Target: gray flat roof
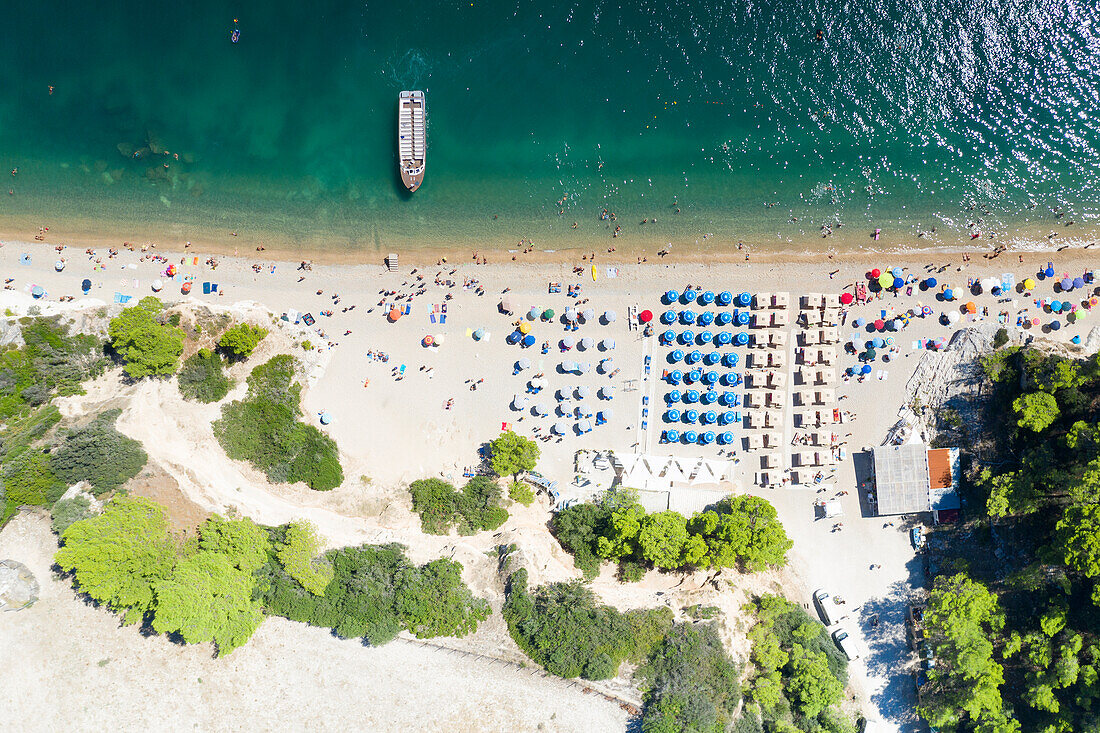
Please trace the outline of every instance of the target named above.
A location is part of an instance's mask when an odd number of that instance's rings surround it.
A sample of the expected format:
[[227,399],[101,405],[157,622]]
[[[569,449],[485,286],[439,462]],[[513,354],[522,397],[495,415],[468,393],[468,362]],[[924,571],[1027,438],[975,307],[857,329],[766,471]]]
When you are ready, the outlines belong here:
[[927,446],[923,444],[879,446],[873,449],[878,515],[904,514],[930,511],[929,478]]

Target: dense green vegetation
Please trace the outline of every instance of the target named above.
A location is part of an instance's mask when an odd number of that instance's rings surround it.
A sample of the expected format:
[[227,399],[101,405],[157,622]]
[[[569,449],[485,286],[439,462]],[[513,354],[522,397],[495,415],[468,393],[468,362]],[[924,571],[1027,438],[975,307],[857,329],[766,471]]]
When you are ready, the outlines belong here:
[[286,526],[280,542],[276,543],[276,557],[285,572],[313,595],[323,595],[325,589],[333,578],[334,574],[331,564],[322,559],[316,559],[320,552],[320,541],[313,526],[305,521],[291,523]]
[[[462,565],[443,558],[419,567],[409,561],[399,544],[342,548],[327,553],[322,560],[332,567],[332,578],[320,594],[313,593],[292,577],[278,557],[271,557],[259,572],[258,596],[269,614],[332,629],[341,638],[362,638],[375,647],[389,642],[404,628],[421,638],[444,636],[463,636],[473,631],[490,613],[489,603],[473,595],[461,580]],[[286,545],[286,526],[272,531],[272,544]]]
[[222,417],[213,424],[215,434],[229,457],[250,462],[257,468],[265,472],[270,480],[281,483],[304,482],[315,490],[328,490],[340,485],[344,479],[335,442],[315,427],[299,422],[301,385],[296,381],[294,358],[281,354],[254,368],[248,378],[249,392],[244,400],[232,402],[222,407]]
[[988,396],[982,421],[971,421],[956,439],[970,468],[963,488],[974,505],[984,504],[989,517],[975,518],[965,534],[950,526],[936,531],[959,535],[937,545],[936,565],[947,572],[935,579],[925,613],[925,632],[936,662],[921,690],[921,715],[942,731],[1051,732],[1100,730],[1100,687],[1097,682],[1100,659],[1100,497],[1100,367],[1095,356],[1081,361],[1022,347],[1006,347],[982,358]]
[[505,431],[496,439],[489,444],[492,470],[499,476],[511,476],[515,478],[520,473],[533,470],[540,455],[540,448],[536,442],[510,431]]
[[184,361],[178,376],[179,389],[184,398],[207,403],[217,402],[224,398],[233,384],[225,373],[221,356],[209,349],[201,349]]
[[740,671],[726,653],[713,625],[677,624],[673,626],[636,674],[646,691],[646,703],[642,723],[643,733],[677,733],[681,731],[692,731],[720,733],[726,729],[733,714],[741,700]]
[[71,498],[58,501],[51,508],[52,530],[60,536],[70,526],[74,523],[91,516],[91,503],[85,495],[78,495]]
[[552,673],[567,678],[576,677],[597,680],[615,676],[623,660],[642,661],[660,642],[672,626],[672,612],[667,608],[622,612],[598,602],[590,589],[578,582],[558,583],[527,589],[527,570],[520,568],[509,577],[506,602],[503,613],[513,639],[533,659]]
[[58,317],[46,318],[24,318],[19,322],[25,346],[0,350],[0,419],[7,420],[45,403],[54,395],[82,394],[81,383],[102,373],[109,362],[103,353],[103,343],[93,336],[81,334],[69,335],[69,327],[61,325]]
[[133,380],[149,376],[169,376],[175,372],[183,349],[184,332],[177,327],[168,324],[167,319],[162,318],[163,305],[159,299],[151,296],[142,299],[136,306],[125,309],[108,324],[108,333],[111,346],[124,362],[124,370]]
[[768,730],[842,733],[855,732],[854,724],[843,716],[836,706],[842,700],[847,679],[847,661],[821,624],[807,614],[801,607],[778,596],[768,595],[756,599],[751,606],[758,620],[748,634],[752,645],[751,660],[754,666],[749,697],[754,705],[744,713],[745,717],[762,719]]
[[509,486],[509,498],[512,500],[525,506],[529,506],[535,501],[535,495],[532,489],[528,485],[521,481],[513,481]]
[[663,570],[736,567],[753,571],[785,564],[787,552],[792,545],[776,515],[775,509],[765,499],[749,496],[732,496],[722,500],[712,509],[687,518],[673,511],[648,514],[629,491],[609,493],[599,504],[578,504],[556,513],[551,528],[561,545],[573,554],[575,564],[588,577],[596,576],[604,559],[619,563],[622,578],[630,580],[639,579],[644,568],[651,567]]
[[451,484],[440,479],[423,479],[412,482],[409,487],[414,510],[420,515],[423,532],[431,534],[447,535],[452,527],[457,525],[459,535],[469,535],[481,531],[495,530],[507,520],[508,512],[500,506],[502,492],[497,480],[484,476],[475,476],[459,491]]
[[101,413],[83,428],[69,431],[50,458],[50,463],[54,472],[67,486],[82,481],[89,481],[95,497],[114,490],[139,473],[149,459],[140,442],[123,435],[115,429],[115,423],[121,411],[116,409]]
[[243,359],[249,357],[261,340],[269,333],[267,329],[245,323],[240,323],[226,330],[218,341],[218,346],[232,359]]

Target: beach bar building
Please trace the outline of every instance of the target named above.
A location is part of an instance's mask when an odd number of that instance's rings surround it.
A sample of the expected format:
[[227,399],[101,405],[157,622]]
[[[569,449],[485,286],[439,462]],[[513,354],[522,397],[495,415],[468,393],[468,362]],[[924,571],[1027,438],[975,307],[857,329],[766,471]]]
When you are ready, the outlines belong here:
[[958,448],[931,449],[923,443],[875,447],[872,452],[877,513],[881,516],[931,512],[935,522],[954,521],[960,508],[958,492],[960,470]]

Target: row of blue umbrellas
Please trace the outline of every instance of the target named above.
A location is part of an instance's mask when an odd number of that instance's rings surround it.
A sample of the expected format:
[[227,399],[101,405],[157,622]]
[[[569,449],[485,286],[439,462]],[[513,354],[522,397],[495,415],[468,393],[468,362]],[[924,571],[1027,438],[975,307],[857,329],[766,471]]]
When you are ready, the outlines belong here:
[[695,324],[704,327],[714,324],[721,326],[736,324],[742,326],[750,324],[751,316],[747,311],[738,310],[715,313],[707,311],[697,314],[689,309],[678,312],[670,309],[665,311],[660,318],[663,324],[672,325],[678,322],[684,325],[690,325]]
[[735,296],[728,291],[723,291],[717,294],[711,291],[697,291],[690,289],[685,290],[682,294],[675,290],[670,289],[665,293],[663,301],[667,306],[679,302],[685,305],[695,302],[701,305],[710,305],[716,302],[721,306],[727,307],[735,302],[740,306],[745,307],[751,305],[752,295],[747,292],[743,292]]
[[720,414],[712,410],[701,413],[693,409],[682,411],[673,407],[665,413],[665,418],[666,422],[684,422],[693,424],[699,422],[706,424],[710,424],[719,423],[723,425],[729,424],[738,420],[737,413],[730,411],[723,411]]
[[727,431],[717,435],[712,431],[706,431],[701,433],[691,430],[686,431],[682,434],[678,431],[674,429],[665,430],[660,441],[663,443],[671,443],[682,442],[690,444],[700,443],[701,444],[709,444],[716,441],[721,445],[728,445],[733,443],[734,437],[732,433]]
[[1072,278],[1066,277],[1061,280],[1060,283],[1061,290],[1066,291],[1085,287],[1085,282],[1084,278],[1079,276],[1080,277]]
[[740,372],[730,372],[720,373],[714,370],[704,371],[700,369],[694,369],[685,374],[682,370],[675,370],[667,376],[668,383],[673,386],[679,386],[682,381],[688,384],[697,383],[702,383],[713,386],[719,383],[731,387],[739,385],[743,381]]
[[691,389],[682,392],[676,388],[666,393],[665,400],[670,405],[682,401],[688,404],[699,402],[703,404],[711,404],[717,402],[729,406],[736,406],[739,402],[739,396],[726,390],[720,394],[716,390],[710,389],[703,392]]
[[662,333],[661,340],[665,346],[679,343],[686,346],[695,344],[702,345],[712,344],[746,346],[749,341],[749,335],[744,332],[731,333],[724,331],[716,335],[709,331],[703,331],[697,334],[690,330],[684,330],[678,334],[671,329]]
[[697,350],[686,353],[680,349],[676,349],[667,356],[670,363],[676,363],[683,361],[689,365],[701,362],[706,365],[713,366],[720,364],[732,368],[737,366],[739,361],[739,357],[737,353],[729,352],[723,355],[716,351],[712,351],[705,354]]

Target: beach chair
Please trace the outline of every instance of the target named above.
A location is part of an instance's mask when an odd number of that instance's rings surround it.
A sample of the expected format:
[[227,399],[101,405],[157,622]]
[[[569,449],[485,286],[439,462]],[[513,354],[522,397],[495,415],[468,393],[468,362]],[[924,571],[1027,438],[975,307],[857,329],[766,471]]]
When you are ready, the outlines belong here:
[[406,305],[403,312],[404,315],[409,315],[411,312],[411,304],[406,304]]

